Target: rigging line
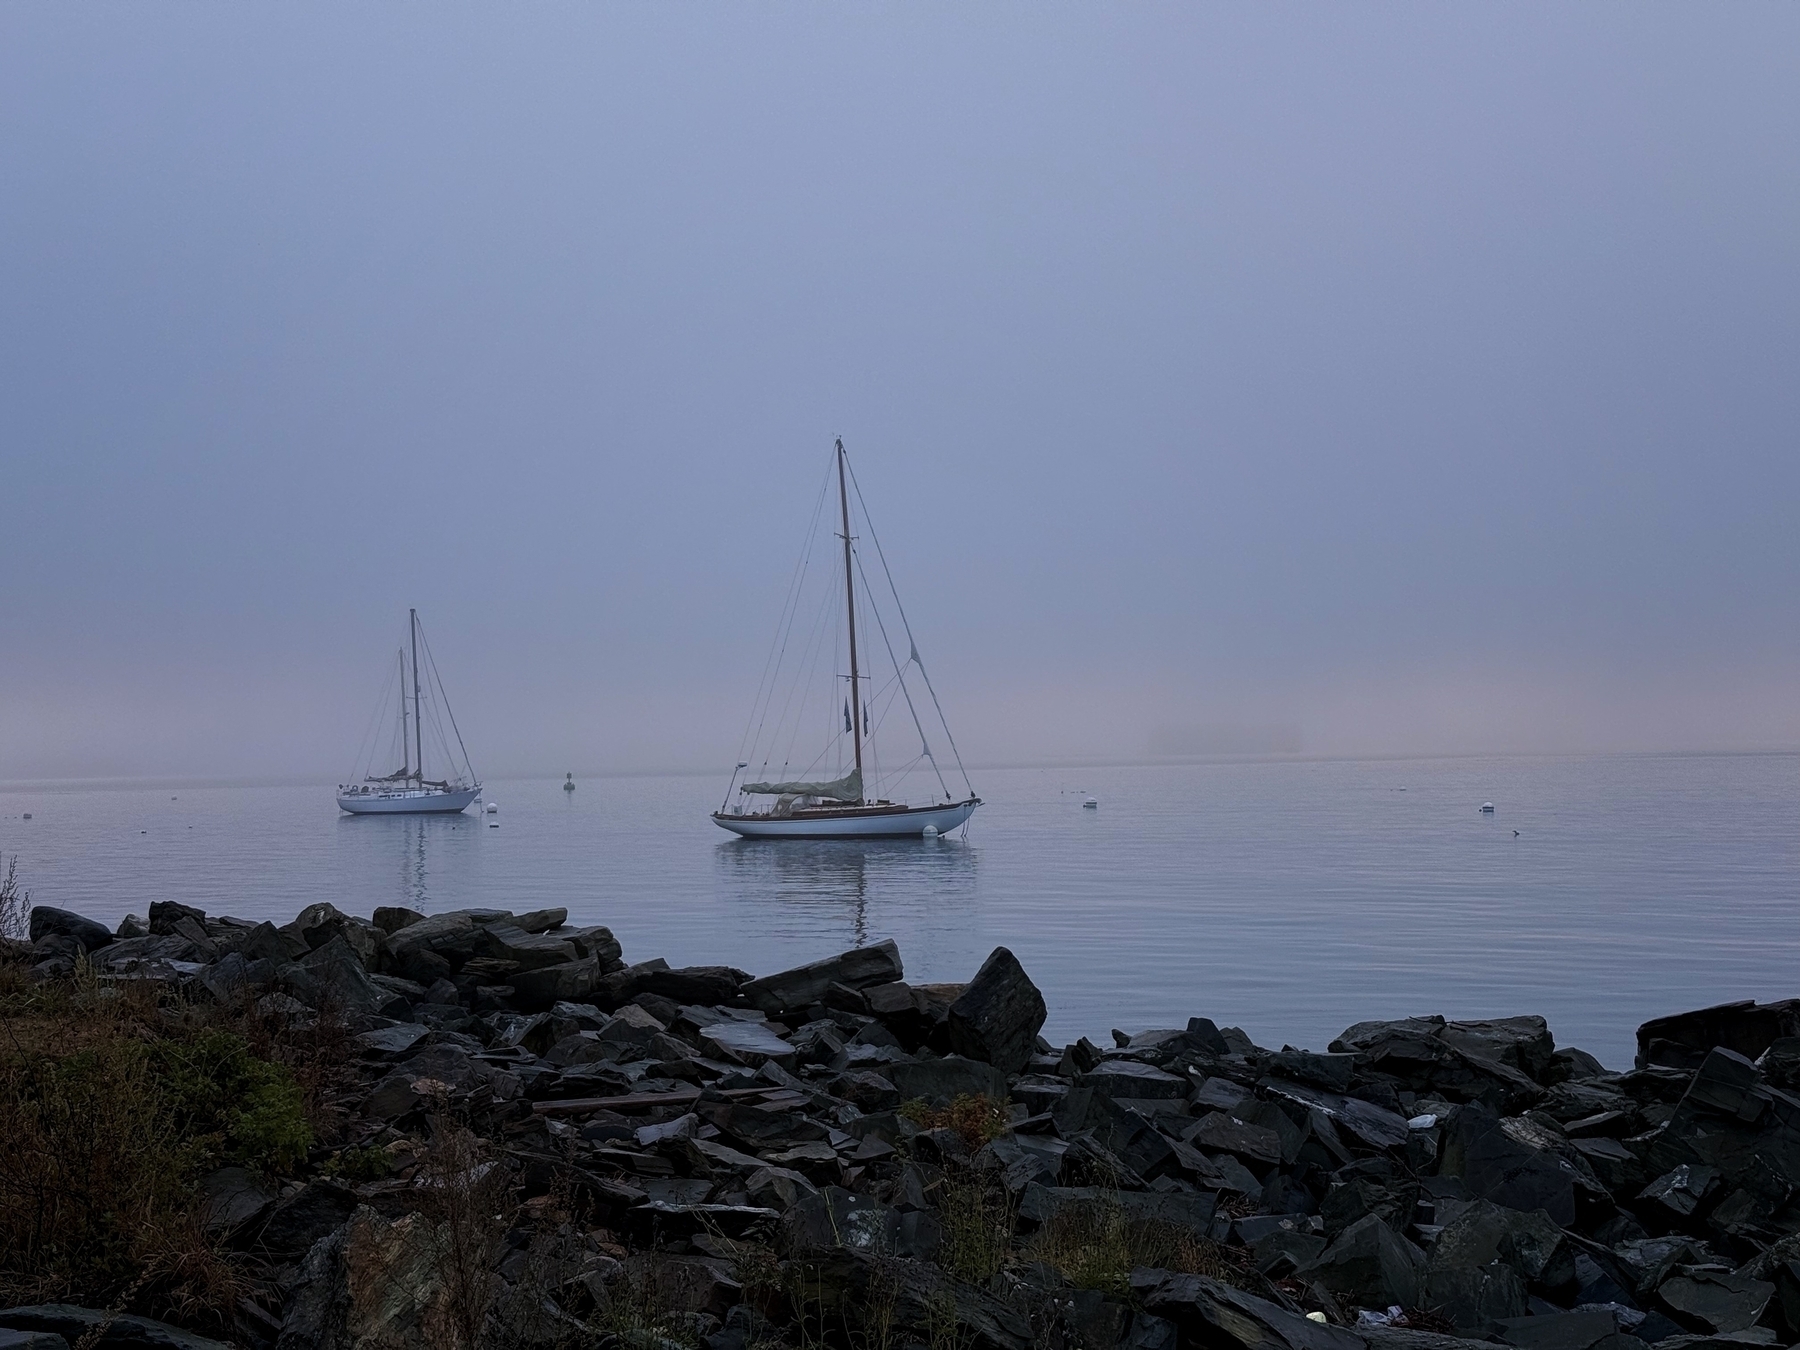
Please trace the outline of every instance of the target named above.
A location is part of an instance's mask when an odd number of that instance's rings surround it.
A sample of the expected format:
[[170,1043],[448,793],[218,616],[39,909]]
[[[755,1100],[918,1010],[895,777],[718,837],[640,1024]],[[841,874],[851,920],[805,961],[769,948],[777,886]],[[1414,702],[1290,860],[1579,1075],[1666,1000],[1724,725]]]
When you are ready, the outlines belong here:
[[835,596],[835,578],[827,584],[832,588],[826,598],[827,603],[816,612],[804,646],[797,660],[795,680],[789,687],[781,715],[771,736],[766,756],[773,757],[778,751],[778,745],[788,724],[789,711],[793,710],[794,718],[791,732],[787,733],[787,753],[790,762],[807,714],[807,697],[803,691],[800,708],[793,708],[795,693],[806,685],[808,671],[817,667],[831,599]]
[[[427,660],[433,679],[437,686],[438,696],[457,739],[458,747],[462,754],[466,773],[470,782],[475,781],[475,775],[467,754],[465,746],[441,681],[428,640],[425,636],[421,624],[420,629],[421,638],[425,645]],[[441,741],[443,739],[440,726],[438,733]],[[446,742],[445,747],[447,759],[448,746]],[[422,764],[419,772],[424,773]]]
[[365,775],[364,762],[364,754],[367,750],[371,760],[374,752],[372,742],[387,706],[389,690],[392,686],[392,670],[384,681],[379,699],[363,736],[359,742],[356,764],[353,769],[353,776],[360,771]]
[[[952,795],[943,779],[942,774],[934,758],[930,757],[927,739],[924,735],[921,723],[905,682],[903,672],[893,650],[891,642],[885,630],[885,624],[881,617],[879,607],[871,603],[867,607],[875,613],[878,629],[895,670],[895,678],[904,697],[921,742],[922,749],[926,758],[930,759],[936,776],[947,798]],[[866,590],[873,589],[868,586],[868,580],[858,552],[857,557],[858,572],[863,574]],[[860,506],[862,503],[860,490],[858,496]],[[873,528],[869,526],[871,537],[873,538]],[[865,507],[865,526],[868,524]],[[950,733],[946,725],[946,737]],[[879,555],[879,544],[877,539],[877,547]],[[898,606],[898,599],[896,594],[896,603]],[[940,710],[940,720],[942,715]]]
[[850,479],[855,489],[866,526],[874,543],[910,645],[912,659],[917,662],[953,753],[959,772],[972,796],[973,789],[964,766],[926,668],[917,655],[917,646],[878,538],[861,492],[853,467],[849,467]]
[[[782,641],[782,655],[768,686],[764,713],[752,746],[764,748],[763,766],[766,771],[768,762],[777,752],[792,707],[795,690],[802,685],[822,615],[816,613],[796,658],[794,682],[788,685],[782,709],[764,747],[762,733],[768,712],[772,708],[775,690],[786,667],[786,654],[806,595],[804,574],[794,595],[787,632]],[[818,526],[826,493],[822,487],[820,497],[816,503],[804,556],[810,567],[810,559],[817,546]],[[795,718],[804,716],[802,707]]]
[[[830,475],[829,470],[822,480],[814,505],[804,543],[785,597],[781,618],[760,678],[750,720],[757,726],[753,734],[748,722],[736,761],[746,762],[746,752],[759,744],[773,690],[773,685],[784,659],[806,572],[817,537],[817,522],[829,487]],[[729,782],[724,802],[729,803],[731,787]],[[769,696],[765,700],[765,686]]]

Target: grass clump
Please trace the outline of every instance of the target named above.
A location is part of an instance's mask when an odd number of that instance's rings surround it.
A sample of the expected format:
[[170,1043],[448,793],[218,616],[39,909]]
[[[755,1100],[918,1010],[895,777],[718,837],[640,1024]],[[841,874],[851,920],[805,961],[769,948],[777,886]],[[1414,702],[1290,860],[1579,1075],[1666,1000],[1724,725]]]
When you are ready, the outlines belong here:
[[1098,1290],[1115,1297],[1129,1297],[1129,1274],[1135,1267],[1146,1266],[1184,1273],[1203,1274],[1227,1284],[1241,1284],[1243,1273],[1230,1263],[1222,1247],[1185,1226],[1161,1221],[1128,1219],[1118,1202],[1101,1199],[1061,1206],[1026,1244],[1024,1256],[1049,1265],[1077,1288]]
[[898,1114],[911,1121],[922,1130],[948,1128],[960,1135],[972,1152],[1005,1133],[1010,1121],[1009,1103],[1004,1100],[996,1101],[983,1094],[955,1096],[945,1107],[934,1107],[922,1098],[908,1101],[899,1108]]

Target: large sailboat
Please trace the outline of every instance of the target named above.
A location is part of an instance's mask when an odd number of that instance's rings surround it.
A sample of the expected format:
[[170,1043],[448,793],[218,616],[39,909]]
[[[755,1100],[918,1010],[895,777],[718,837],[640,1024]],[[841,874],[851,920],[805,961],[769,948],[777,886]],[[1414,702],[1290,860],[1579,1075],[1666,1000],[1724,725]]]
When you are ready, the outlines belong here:
[[[723,803],[711,817],[721,828],[749,838],[885,838],[945,834],[965,824],[982,800],[973,792],[931,684],[839,438],[833,455],[842,551],[841,593],[835,558],[813,567],[814,543],[821,539],[831,484],[829,474],[815,505],[809,543],[797,570],[741,752]],[[852,489],[897,621],[895,633],[875,600],[852,527]],[[909,678],[915,671],[964,787],[953,792],[931,748]],[[868,646],[870,619],[893,672],[880,678],[863,668],[859,638]],[[907,746],[899,759],[880,754],[876,734],[889,718],[897,723],[886,739]],[[863,629],[858,624],[858,576],[863,577]],[[737,775],[754,764],[759,778],[740,783]],[[896,657],[894,637],[905,638],[906,660]],[[908,799],[907,788],[921,788],[927,800]],[[827,644],[826,631],[844,638]],[[822,590],[810,612],[806,601]],[[842,616],[841,631],[830,616]]]
[[[400,757],[402,767],[380,776],[371,773],[373,755],[381,751],[367,735],[357,780],[338,787],[337,800],[340,810],[353,814],[408,814],[461,812],[478,798],[482,789],[473,772],[427,645],[425,666],[430,680],[421,682],[419,621],[415,609],[409,611],[410,680],[411,694],[408,698],[408,652],[404,647],[398,655],[398,712],[394,742],[387,747],[387,764]],[[425,776],[426,721],[432,721],[433,747],[448,765],[440,779]],[[456,743],[453,753],[441,721],[446,720]],[[385,707],[396,683],[390,675],[389,688],[381,698]],[[435,697],[427,698],[428,689],[435,689]],[[461,758],[460,772],[454,765]]]

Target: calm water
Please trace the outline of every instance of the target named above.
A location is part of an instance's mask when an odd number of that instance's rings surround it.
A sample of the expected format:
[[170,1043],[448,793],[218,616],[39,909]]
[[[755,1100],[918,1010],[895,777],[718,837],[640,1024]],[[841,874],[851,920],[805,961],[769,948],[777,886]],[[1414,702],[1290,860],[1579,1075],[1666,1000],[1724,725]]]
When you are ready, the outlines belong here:
[[1734,998],[1800,995],[1800,756],[1752,756],[1246,763],[978,773],[985,799],[966,841],[855,843],[735,841],[705,819],[724,784],[709,778],[589,779],[567,795],[556,780],[490,782],[497,817],[339,817],[327,788],[0,789],[0,851],[15,853],[34,899],[112,921],[162,898],[278,923],[318,899],[362,914],[383,903],[433,910],[480,904],[514,909],[566,905],[577,920],[610,924],[632,960],[728,964],[761,974],[867,941],[897,938],[913,980],[967,979],[994,944],[1011,946],[1046,993],[1051,1040],[1179,1023],[1196,1013],[1245,1028],[1260,1044],[1322,1047],[1352,1020],[1433,1012],[1466,1017],[1541,1012],[1558,1036],[1617,1066],[1630,1063],[1635,1025],[1652,1015]]

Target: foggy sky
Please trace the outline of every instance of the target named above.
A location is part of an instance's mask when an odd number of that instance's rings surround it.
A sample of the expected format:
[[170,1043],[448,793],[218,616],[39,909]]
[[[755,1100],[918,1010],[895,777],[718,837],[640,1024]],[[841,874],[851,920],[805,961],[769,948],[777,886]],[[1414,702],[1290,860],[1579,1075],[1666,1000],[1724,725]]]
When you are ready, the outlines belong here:
[[0,6],[0,779],[100,775],[337,776],[348,770],[410,604],[420,607],[477,768],[488,773],[729,767],[832,437],[844,436],[959,743],[977,763],[1264,748],[1343,753],[1792,747],[1799,742],[1800,9],[1776,5],[70,4]]

